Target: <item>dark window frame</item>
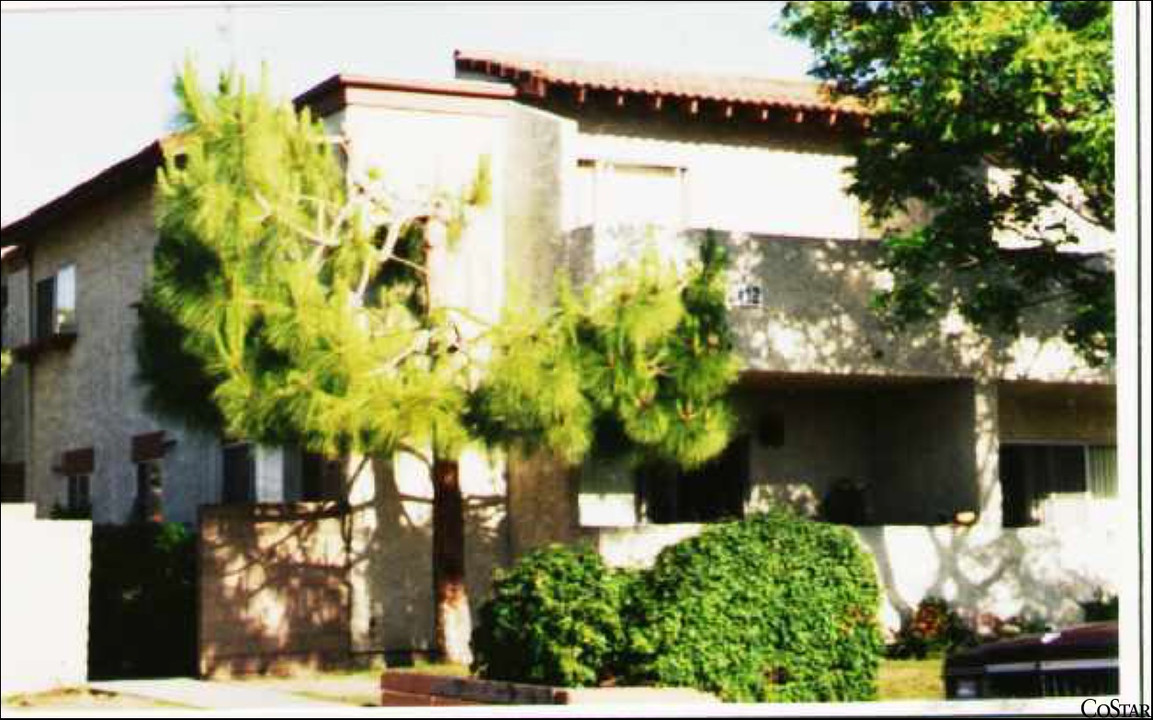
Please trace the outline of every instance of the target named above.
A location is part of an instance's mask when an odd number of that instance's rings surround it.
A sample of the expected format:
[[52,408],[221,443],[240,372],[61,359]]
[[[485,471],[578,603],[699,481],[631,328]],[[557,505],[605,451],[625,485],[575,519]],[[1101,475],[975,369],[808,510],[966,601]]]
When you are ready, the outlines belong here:
[[[220,500],[222,504],[250,504],[256,501],[256,445],[249,442],[225,442],[221,449],[221,475]],[[241,472],[239,476],[233,475],[230,471]],[[229,463],[231,454],[233,462]]]
[[636,477],[636,491],[638,514],[645,522],[656,525],[719,522],[743,518],[746,512],[750,490],[752,441],[750,436],[744,434],[734,439],[720,456],[696,470],[687,472],[665,464],[649,464],[638,471]]
[[[1044,522],[1037,511],[1045,500],[1056,495],[1084,495],[1088,501],[1113,499],[1117,496],[1094,495],[1090,475],[1089,458],[1091,449],[1111,448],[1115,451],[1115,445],[1077,441],[1009,441],[1001,443],[999,458],[999,480],[1002,497],[1002,526],[1006,528],[1040,527]],[[1079,458],[1077,462],[1069,462],[1075,453]]]

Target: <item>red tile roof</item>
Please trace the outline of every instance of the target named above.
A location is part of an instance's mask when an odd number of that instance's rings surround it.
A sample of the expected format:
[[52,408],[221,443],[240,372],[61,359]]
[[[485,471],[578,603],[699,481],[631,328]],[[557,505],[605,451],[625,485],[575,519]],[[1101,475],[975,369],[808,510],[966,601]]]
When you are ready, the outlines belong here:
[[511,79],[523,82],[532,80],[547,83],[592,89],[748,104],[797,110],[834,111],[852,114],[865,114],[860,105],[849,99],[832,100],[825,85],[815,82],[783,80],[765,77],[679,72],[608,63],[533,57],[508,53],[459,50],[454,54],[457,70],[478,72],[496,79]]

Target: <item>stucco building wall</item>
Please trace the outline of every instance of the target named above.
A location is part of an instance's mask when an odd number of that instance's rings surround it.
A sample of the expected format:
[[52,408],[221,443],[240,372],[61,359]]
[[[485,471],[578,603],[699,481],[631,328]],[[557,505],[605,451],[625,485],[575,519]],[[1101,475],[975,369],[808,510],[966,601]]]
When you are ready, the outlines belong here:
[[[7,464],[23,464],[26,459],[26,399],[28,376],[26,368],[21,363],[13,363],[0,381],[0,462]],[[4,349],[9,350],[23,343],[28,333],[29,306],[28,287],[29,272],[26,265],[4,269],[3,283],[8,299],[8,306],[4,316]]]
[[40,355],[26,371],[30,378],[29,461],[27,471],[29,499],[35,501],[42,517],[65,500],[66,480],[53,469],[59,467],[63,452],[93,447],[96,459],[90,483],[95,522],[123,522],[128,519],[136,493],[136,469],[131,457],[133,436],[163,430],[176,442],[163,461],[165,512],[172,519],[192,523],[200,504],[217,500],[219,457],[217,439],[183,429],[171,420],[154,418],[144,409],[142,388],[136,381],[134,337],[138,321],[134,305],[139,301],[156,241],[149,184],[131,187],[113,201],[100,203],[60,223],[38,240],[29,263],[33,283],[50,276],[69,264],[76,267],[77,341],[70,347]]
[[[948,567],[926,580],[930,556],[950,567],[994,552],[1010,569],[988,582],[972,583],[971,597],[1053,540],[1036,531],[1001,531],[997,455],[1001,439],[1112,438],[1112,373],[1087,367],[1058,337],[1052,321],[1039,315],[1012,342],[986,337],[953,316],[898,335],[887,330],[868,307],[873,293],[889,279],[875,267],[879,249],[861,207],[843,191],[847,163],[840,141],[823,130],[780,128],[775,135],[669,115],[638,120],[593,110],[572,118],[490,97],[348,89],[345,108],[325,120],[332,131],[347,133],[352,145],[348,163],[354,174],[374,165],[414,196],[433,188],[458,191],[471,182],[483,157],[491,164],[491,205],[471,213],[464,235],[437,270],[455,281],[443,289],[445,300],[491,322],[506,306],[539,307],[550,299],[557,270],[587,279],[617,253],[616,242],[630,242],[649,233],[646,228],[612,227],[586,195],[589,163],[675,168],[681,173],[674,227],[659,228],[659,250],[668,257],[688,257],[703,228],[716,227],[730,251],[732,284],[754,284],[764,290],[761,308],[734,308],[731,317],[754,387],[741,397],[745,432],[766,412],[784,417],[785,441],[779,448],[752,442],[749,510],[795,490],[812,504],[838,477],[868,480],[872,509],[879,522],[934,524],[956,509],[980,508],[980,527],[961,536],[951,527],[862,529],[862,536],[897,566],[889,577],[903,600],[937,586],[937,575],[953,583]],[[131,436],[163,429],[177,442],[165,460],[165,510],[171,519],[192,521],[199,505],[220,500],[219,441],[149,417],[133,379],[135,314],[156,236],[151,220],[150,187],[138,186],[58,223],[40,239],[31,266],[32,281],[76,263],[80,339],[69,349],[43,357],[4,380],[5,463],[11,457],[9,439],[21,437],[20,412],[8,401],[21,373],[29,373],[33,409],[27,435],[29,486],[43,516],[64,493],[63,479],[52,471],[64,451],[93,446],[96,458],[92,481],[95,520],[125,521],[136,491]],[[548,458],[504,458],[471,451],[461,459],[467,504],[468,583],[475,608],[486,592],[492,569],[548,542],[592,541],[614,564],[644,564],[669,543],[698,531],[700,526],[644,526],[629,474],[596,466],[568,469]],[[410,455],[353,467],[348,526],[350,648],[354,652],[425,650],[432,644],[431,485],[424,464]],[[1005,590],[1018,599],[1054,590]],[[894,542],[909,545],[908,564]],[[1065,558],[1061,537],[1052,558]]]

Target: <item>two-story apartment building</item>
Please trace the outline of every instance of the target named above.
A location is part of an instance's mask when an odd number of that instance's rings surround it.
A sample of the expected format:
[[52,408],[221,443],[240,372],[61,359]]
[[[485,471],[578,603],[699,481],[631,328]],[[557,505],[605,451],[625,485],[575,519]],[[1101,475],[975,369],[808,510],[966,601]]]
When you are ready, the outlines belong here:
[[[989,337],[954,317],[899,335],[887,330],[869,309],[870,296],[888,280],[876,266],[878,233],[846,188],[846,136],[868,131],[867,116],[851,104],[831,102],[816,85],[752,78],[663,73],[606,65],[461,52],[454,81],[416,82],[337,75],[298,97],[350,140],[349,172],[375,165],[411,185],[462,186],[484,155],[492,162],[493,202],[473,219],[454,257],[457,301],[494,320],[511,296],[546,302],[558,269],[586,279],[646,242],[683,257],[704,230],[715,229],[731,251],[731,314],[746,367],[736,399],[743,427],[726,454],[703,472],[654,478],[600,462],[569,470],[546,458],[490,457],[477,450],[462,457],[462,483],[469,500],[468,571],[475,598],[481,596],[491,569],[542,543],[588,541],[616,564],[646,563],[664,546],[714,521],[781,501],[853,525],[876,556],[888,596],[886,621],[927,594],[946,595],[967,608],[1010,614],[1027,609],[1066,619],[1076,616],[1076,601],[1115,584],[1116,459],[1114,381],[1111,371],[1087,367],[1039,311],[1018,338]],[[363,650],[427,648],[431,639],[430,484],[423,466],[403,455],[386,467],[326,461],[294,450],[225,442],[151,413],[135,380],[135,312],[157,239],[151,211],[152,180],[163,153],[159,141],[3,229],[4,341],[18,361],[3,381],[3,491],[5,501],[34,502],[42,516],[68,506],[103,522],[127,522],[141,512],[192,523],[202,505],[344,498],[372,513],[353,534],[363,551],[351,613],[355,646]]]

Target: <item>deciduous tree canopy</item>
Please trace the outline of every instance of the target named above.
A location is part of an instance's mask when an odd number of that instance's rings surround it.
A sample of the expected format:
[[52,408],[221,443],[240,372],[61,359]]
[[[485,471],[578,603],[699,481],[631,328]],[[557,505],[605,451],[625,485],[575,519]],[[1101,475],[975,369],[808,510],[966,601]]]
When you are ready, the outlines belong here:
[[[918,202],[932,209],[929,221],[917,230],[890,233],[884,262],[895,276],[894,288],[878,297],[877,306],[900,324],[927,319],[955,305],[966,318],[989,328],[1016,334],[1025,311],[1045,304],[1062,318],[1065,336],[1092,362],[1109,362],[1115,351],[1112,258],[1090,258],[1068,250],[1097,229],[1112,231],[1114,214],[1114,129],[1111,3],[1105,2],[796,2],[786,5],[782,28],[810,44],[817,54],[816,76],[834,82],[837,92],[860,98],[872,112],[870,128],[856,142],[851,191],[864,201],[878,223],[890,220]],[[1011,234],[1024,241],[1010,248],[999,246],[995,238]],[[991,182],[990,170],[1006,171],[1000,182]]]

